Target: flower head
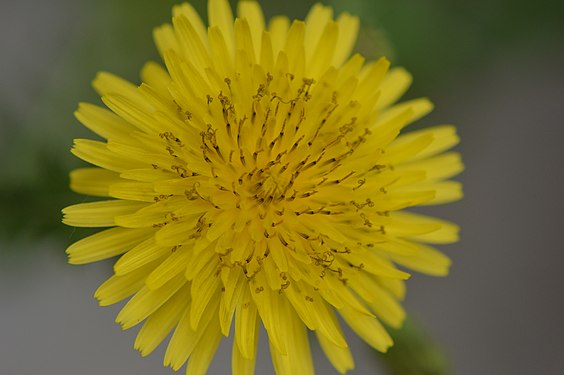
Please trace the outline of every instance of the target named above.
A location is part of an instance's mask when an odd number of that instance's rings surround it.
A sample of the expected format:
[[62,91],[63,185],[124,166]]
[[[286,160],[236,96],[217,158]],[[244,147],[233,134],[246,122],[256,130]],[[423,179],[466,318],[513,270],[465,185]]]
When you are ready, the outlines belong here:
[[404,127],[432,110],[431,102],[423,98],[395,104],[412,80],[404,69],[390,69],[386,58],[366,63],[361,55],[350,56],[358,28],[358,18],[343,13],[334,22],[331,8],[315,5],[304,22],[275,17],[266,28],[260,6],[254,1],[240,1],[235,21],[227,0],[209,0],[209,28],[188,3],[173,8],[173,23],[155,29],[155,40],[166,67],[150,61],[141,72],[143,83],[138,87],[108,73],[100,73],[93,84],[108,109],[81,103],[75,116],[105,141],[77,139],[71,152],[94,166],[71,172],[71,189],[83,194],[112,198],[64,208],[64,222],[72,226],[109,227],[68,247],[69,261],[76,265],[118,256],[113,275],[94,294],[103,306],[131,297],[116,318],[125,330],[143,322],[134,346],[147,356],[173,331],[163,363],[177,370],[188,361],[187,374],[204,374],[222,337],[233,333],[233,374],[253,374],[260,323],[267,331],[274,366],[278,374],[313,374],[307,330],[314,331],[327,358],[342,374],[353,367],[353,360],[340,327],[338,315],[366,342],[381,352],[393,344],[381,322],[398,328],[406,315],[400,305],[408,273],[395,265],[434,275],[446,275],[450,260],[427,244],[457,241],[457,227],[451,223],[403,210],[413,206],[445,203],[461,198],[460,184],[447,180],[463,168],[457,153],[443,153],[459,141],[452,126],[441,126],[399,135]]

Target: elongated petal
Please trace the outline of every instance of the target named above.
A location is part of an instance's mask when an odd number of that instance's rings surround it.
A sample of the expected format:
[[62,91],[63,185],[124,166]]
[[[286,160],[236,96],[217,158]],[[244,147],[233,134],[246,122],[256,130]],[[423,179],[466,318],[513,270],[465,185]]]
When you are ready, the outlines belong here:
[[145,322],[137,335],[134,345],[135,349],[140,351],[142,356],[146,356],[153,352],[160,343],[165,339],[178,323],[182,314],[186,307],[190,302],[190,291],[189,284],[185,286],[153,313]]
[[357,312],[347,307],[340,310],[339,311],[342,317],[355,332],[358,335],[365,341],[375,349],[382,352],[386,352],[393,343],[392,339],[381,324],[377,319]]
[[348,347],[342,347],[335,345],[332,341],[328,339],[323,335],[316,331],[316,336],[318,340],[323,351],[331,363],[339,372],[339,373],[344,374],[348,371],[354,369],[354,361],[351,353]]
[[106,109],[87,103],[80,103],[78,108],[74,115],[80,122],[95,133],[107,139],[112,138],[121,138],[126,137],[136,129],[126,121]]
[[157,266],[157,262],[150,262],[141,267],[137,268],[134,272],[131,272],[126,275],[113,275],[102,284],[95,292],[94,296],[99,302],[100,306],[107,306],[117,303],[139,291],[144,285],[147,275]]
[[125,306],[120,312],[116,318],[116,320],[122,327],[122,329],[128,329],[138,324],[153,313],[173,296],[180,288],[186,284],[186,280],[180,275],[171,280],[159,289],[157,290],[152,290],[147,287],[142,288]]
[[63,211],[63,223],[78,227],[109,227],[115,225],[115,216],[134,212],[146,206],[145,204],[137,202],[133,202],[125,200],[111,200],[96,202],[79,204],[67,207]]
[[356,43],[358,32],[360,27],[360,23],[358,17],[349,14],[345,12],[338,16],[337,22],[339,27],[339,36],[337,44],[335,48],[335,53],[333,59],[333,65],[339,67],[350,55]]
[[122,181],[118,173],[108,170],[100,168],[82,168],[73,170],[70,174],[70,185],[72,190],[78,193],[95,196],[109,197],[109,186],[117,182]]
[[237,307],[236,314],[235,337],[237,345],[242,356],[247,359],[253,359],[255,356],[258,337],[258,325],[259,319],[257,308],[254,302],[252,301],[250,292],[247,287],[243,291],[241,303]]
[[208,327],[205,334],[192,353],[189,360],[186,370],[186,375],[205,375],[219,345],[222,336],[221,333],[218,321],[214,319]]
[[137,229],[111,228],[85,238],[69,246],[66,251],[69,257],[69,263],[76,264],[81,264],[93,262],[113,257],[124,253],[130,250],[136,245],[152,234],[152,230],[142,229]]
[[210,0],[208,3],[208,12],[209,22],[211,27],[218,27],[218,28],[225,38],[227,50],[230,57],[234,56],[234,50],[235,40],[233,22],[233,14],[230,6],[227,0]]
[[[255,370],[256,360],[254,356],[250,359],[244,357],[241,352],[238,345],[235,343],[233,343],[232,348],[232,371],[233,375],[255,375]],[[254,350],[256,353],[256,348],[258,344],[258,330],[255,330],[257,337],[253,341],[254,345]]]

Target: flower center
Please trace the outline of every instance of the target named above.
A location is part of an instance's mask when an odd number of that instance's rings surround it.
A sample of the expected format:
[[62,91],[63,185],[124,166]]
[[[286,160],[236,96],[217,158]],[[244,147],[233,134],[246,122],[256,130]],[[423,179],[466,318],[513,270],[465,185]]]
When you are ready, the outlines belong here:
[[252,176],[250,185],[248,189],[249,193],[260,203],[267,205],[273,201],[276,201],[283,197],[289,186],[289,178],[287,178],[283,171],[268,168],[267,170],[260,169]]

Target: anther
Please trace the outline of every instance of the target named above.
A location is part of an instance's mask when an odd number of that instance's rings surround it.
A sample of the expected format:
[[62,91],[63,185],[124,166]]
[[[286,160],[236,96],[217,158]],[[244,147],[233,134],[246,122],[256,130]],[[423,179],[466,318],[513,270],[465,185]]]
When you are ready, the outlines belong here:
[[358,185],[359,186],[354,187],[352,190],[354,191],[358,189],[363,185],[366,183],[366,179],[360,179],[357,181]]

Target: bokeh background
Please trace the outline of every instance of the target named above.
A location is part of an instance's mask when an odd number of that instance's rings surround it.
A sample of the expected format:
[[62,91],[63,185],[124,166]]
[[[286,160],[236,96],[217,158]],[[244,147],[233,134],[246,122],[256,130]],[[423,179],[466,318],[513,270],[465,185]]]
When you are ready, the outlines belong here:
[[[447,279],[415,276],[408,283],[407,309],[413,319],[406,332],[397,333],[401,346],[383,359],[350,334],[357,367],[351,374],[391,374],[390,363],[400,375],[431,374],[531,374],[558,375],[564,373],[564,256],[562,238],[564,223],[564,2],[551,0],[522,1],[402,0],[332,0],[325,3],[361,16],[363,27],[357,49],[373,59],[383,53],[413,73],[415,81],[407,97],[429,96],[437,108],[416,127],[452,121],[458,126],[466,169],[459,179],[465,184],[465,200],[445,207],[432,208],[431,212],[462,224],[462,242],[442,248],[454,259],[451,274]],[[112,270],[107,262],[79,267],[67,265],[64,250],[69,244],[88,233],[60,225],[60,208],[85,199],[68,191],[68,171],[81,164],[68,153],[73,138],[89,136],[72,115],[79,101],[99,102],[89,84],[98,70],[108,70],[138,83],[138,71],[147,59],[158,59],[150,34],[153,27],[168,21],[173,1],[103,0],[1,0],[0,11],[0,375],[47,374],[172,374],[161,366],[163,349],[144,360],[132,349],[134,330],[123,333],[113,321],[119,307],[99,308],[91,295]],[[280,13],[303,19],[313,0],[261,1],[268,17]],[[209,374],[227,374],[230,367],[230,347],[223,344]],[[336,374],[314,345],[318,374]],[[267,352],[263,349],[256,374],[273,374]],[[404,364],[418,363],[418,371],[398,370]],[[191,2],[204,11],[206,1],[196,0]]]

